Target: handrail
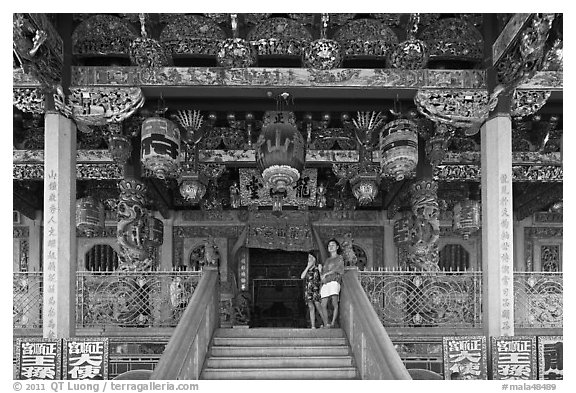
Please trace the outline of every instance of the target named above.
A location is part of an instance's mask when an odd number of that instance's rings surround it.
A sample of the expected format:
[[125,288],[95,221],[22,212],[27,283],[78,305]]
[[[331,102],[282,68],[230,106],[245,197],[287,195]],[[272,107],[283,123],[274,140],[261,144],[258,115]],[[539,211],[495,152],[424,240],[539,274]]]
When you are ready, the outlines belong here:
[[357,268],[346,268],[343,280],[340,302],[340,324],[347,336],[360,374],[361,379],[398,380],[408,380],[412,379],[372,306],[359,282]]
[[150,378],[152,380],[169,380],[198,379],[200,375],[210,341],[216,328],[219,324],[219,304],[218,273],[216,267],[205,267],[199,284],[191,298],[188,306],[184,312],[168,344]]

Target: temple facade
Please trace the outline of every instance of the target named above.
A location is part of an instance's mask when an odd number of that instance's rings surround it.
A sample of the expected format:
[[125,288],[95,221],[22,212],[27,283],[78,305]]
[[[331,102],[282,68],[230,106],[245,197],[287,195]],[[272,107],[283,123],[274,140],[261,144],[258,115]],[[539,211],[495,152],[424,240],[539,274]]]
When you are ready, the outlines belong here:
[[[563,379],[563,187],[562,142],[563,115],[562,14],[19,14],[13,14],[13,288],[14,378],[29,379]],[[310,251],[322,262],[329,239],[337,239],[346,267],[341,279],[339,317],[334,329],[311,328],[302,275]]]

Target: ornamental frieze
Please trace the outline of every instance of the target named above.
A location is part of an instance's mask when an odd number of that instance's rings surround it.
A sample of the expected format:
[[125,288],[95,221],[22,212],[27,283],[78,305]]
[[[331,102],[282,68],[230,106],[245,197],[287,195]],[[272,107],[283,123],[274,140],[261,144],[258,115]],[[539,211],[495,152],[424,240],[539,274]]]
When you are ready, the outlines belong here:
[[563,71],[539,71],[529,80],[523,83],[516,88],[520,90],[530,89],[529,90],[543,89],[555,91],[561,91],[563,88]]
[[200,211],[190,210],[186,210],[182,212],[182,220],[188,222],[203,222],[207,221],[224,222],[234,222],[238,221],[236,211],[212,210]]
[[45,105],[44,94],[40,88],[30,87],[13,87],[13,105],[17,108],[23,112],[31,113],[36,114],[44,114],[45,109]]
[[533,222],[536,223],[557,223],[562,224],[563,222],[563,215],[562,213],[554,212],[536,212],[533,216]]
[[524,230],[524,235],[526,239],[537,239],[552,238],[556,238],[561,239],[563,236],[563,227],[526,227]]
[[435,88],[486,89],[485,70],[411,70],[389,69],[339,69],[320,72],[304,68],[252,68],[180,67],[146,68],[132,67],[72,67],[72,86],[141,86],[148,85],[171,86],[239,86],[292,87],[330,86],[339,87],[377,88],[388,87],[411,88]]
[[[77,150],[76,159],[77,163],[113,163],[109,150],[99,149],[93,150]],[[17,164],[26,163],[44,163],[44,150],[13,150],[13,163]]]
[[215,238],[219,237],[222,238],[237,238],[241,233],[244,228],[243,224],[242,226],[173,226],[173,236],[175,240],[180,239],[196,237],[204,237],[211,236]]
[[40,83],[36,77],[31,74],[27,73],[21,68],[14,68],[13,71],[13,88],[40,88]]
[[102,230],[96,231],[93,235],[89,236],[87,236],[85,232],[78,230],[77,229],[76,234],[77,238],[83,238],[87,237],[94,238],[116,238],[117,236],[117,227],[115,226],[107,226]]
[[465,180],[470,181],[479,181],[481,174],[481,170],[480,166],[476,165],[440,165],[434,168],[433,178],[437,181],[461,181]]
[[[310,211],[310,217],[313,222],[336,221],[340,221],[344,220],[349,221],[361,221],[362,223],[379,221],[380,216],[372,211],[356,210],[317,210],[313,211]],[[364,225],[359,223],[358,225]]]
[[[109,164],[83,164],[81,163],[76,165],[76,175],[77,179],[87,180],[90,179],[100,180],[107,179],[118,179],[122,178],[121,169],[118,165],[113,163]],[[13,180],[39,180],[44,178],[44,164],[13,164]]]
[[327,240],[334,237],[336,238],[341,237],[347,233],[351,233],[353,238],[372,238],[376,239],[382,237],[384,231],[382,226],[353,226],[349,225],[337,226],[325,226],[315,225],[314,227],[317,232],[322,239]]
[[13,229],[13,238],[25,238],[29,237],[29,227],[25,226],[14,226]]
[[[542,152],[512,152],[512,159],[513,165],[561,165],[562,163],[560,152],[540,153]],[[481,153],[477,151],[470,151],[468,152],[447,152],[443,159],[442,164],[446,165],[453,164],[469,164],[480,165],[481,159]]]
[[531,166],[512,166],[513,179],[514,181],[523,182],[530,182],[534,181],[541,182],[563,182],[563,168],[560,166],[542,166],[535,165]]
[[[255,162],[255,153],[254,149],[248,149],[244,150],[199,150],[199,160],[206,163],[215,162],[213,163],[234,162],[238,162],[254,164]],[[311,163],[322,163],[341,162],[345,163],[352,162],[358,162],[359,159],[358,150],[306,150],[306,162]]]

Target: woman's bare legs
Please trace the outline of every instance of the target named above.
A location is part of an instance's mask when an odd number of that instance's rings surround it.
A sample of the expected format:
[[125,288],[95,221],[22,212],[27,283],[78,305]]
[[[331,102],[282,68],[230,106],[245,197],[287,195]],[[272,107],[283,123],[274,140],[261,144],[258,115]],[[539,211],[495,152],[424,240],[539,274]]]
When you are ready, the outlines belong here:
[[313,303],[315,303],[316,309],[318,309],[319,312],[323,323],[323,326],[327,326],[328,324],[328,318],[323,309],[320,302],[317,301]]
[[[326,317],[326,322],[328,321],[328,309],[327,309],[329,297],[325,297],[321,299],[321,310],[322,308],[321,316],[323,312],[325,319]],[[325,323],[324,327],[329,327],[329,324],[327,323]]]
[[334,327],[335,325],[336,320],[338,316],[339,306],[339,295],[333,295],[329,297],[332,299],[333,310],[333,314],[331,323],[331,327]]
[[313,329],[317,328],[315,326],[315,307],[313,302],[312,301],[308,301],[308,305],[310,318],[311,328]]

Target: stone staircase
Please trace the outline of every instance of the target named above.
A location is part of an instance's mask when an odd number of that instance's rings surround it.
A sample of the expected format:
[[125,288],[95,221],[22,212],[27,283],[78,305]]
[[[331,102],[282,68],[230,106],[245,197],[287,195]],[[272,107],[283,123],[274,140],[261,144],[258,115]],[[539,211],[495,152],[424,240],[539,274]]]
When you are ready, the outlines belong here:
[[280,329],[276,328],[234,329],[225,329],[221,328],[216,330],[208,353],[200,379],[329,379],[357,379],[358,374],[348,341],[342,329]]

